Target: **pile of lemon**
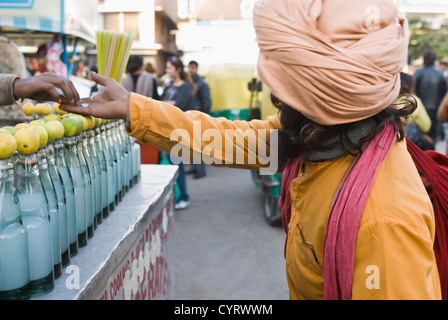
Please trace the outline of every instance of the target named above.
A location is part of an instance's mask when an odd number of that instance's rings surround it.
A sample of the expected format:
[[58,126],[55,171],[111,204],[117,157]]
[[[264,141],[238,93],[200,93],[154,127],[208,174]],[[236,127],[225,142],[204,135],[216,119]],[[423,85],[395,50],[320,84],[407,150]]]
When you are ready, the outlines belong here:
[[25,114],[30,115],[38,114],[43,116],[41,118],[33,121],[20,123],[14,126],[6,126],[0,129],[0,159],[7,159],[13,156],[17,152],[22,155],[31,155],[35,153],[40,149],[55,141],[62,139],[64,137],[73,137],[78,135],[85,131],[91,130],[104,124],[110,122],[110,120],[101,119],[90,116],[83,116],[75,114],[71,114],[59,109],[59,103],[52,106],[48,103],[43,103],[34,105],[29,102],[22,107]]

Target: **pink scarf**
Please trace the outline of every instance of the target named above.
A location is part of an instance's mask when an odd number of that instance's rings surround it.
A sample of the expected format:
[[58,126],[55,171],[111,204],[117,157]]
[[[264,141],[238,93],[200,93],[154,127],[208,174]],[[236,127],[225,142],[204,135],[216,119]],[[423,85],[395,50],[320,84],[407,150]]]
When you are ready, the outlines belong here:
[[[326,300],[345,299],[351,299],[355,246],[358,229],[364,208],[376,175],[382,163],[388,154],[396,136],[396,132],[392,124],[388,124],[377,138],[366,146],[363,153],[355,158],[336,193],[328,219],[323,255],[324,291],[324,296]],[[291,214],[291,208],[290,187],[293,180],[297,177],[302,160],[300,156],[284,170],[282,184],[282,193],[278,204],[282,209],[284,229],[287,233]]]

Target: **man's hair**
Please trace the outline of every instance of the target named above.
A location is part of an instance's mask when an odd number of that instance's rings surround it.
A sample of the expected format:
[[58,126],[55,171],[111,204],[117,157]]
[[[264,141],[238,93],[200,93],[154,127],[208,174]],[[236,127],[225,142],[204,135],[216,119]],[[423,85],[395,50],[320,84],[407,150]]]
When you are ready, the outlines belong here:
[[414,78],[410,75],[403,72],[401,72],[400,75],[401,81],[401,85],[400,94],[410,94],[411,92],[414,88],[415,83]]
[[[376,122],[376,126],[370,135],[363,139],[359,142],[351,141],[347,134],[351,129],[357,126],[360,121],[356,122],[338,125],[330,126],[321,125],[305,117],[303,114],[284,103],[273,95],[271,95],[272,101],[274,105],[279,111],[280,120],[282,127],[279,131],[279,167],[281,171],[291,162],[299,156],[304,150],[325,151],[335,147],[339,144],[345,149],[346,153],[354,156],[362,152],[362,148],[364,143],[374,140],[388,122],[392,123],[397,131],[397,137],[398,141],[402,141],[405,136],[404,132],[406,124],[406,118],[416,110],[416,102],[412,100],[406,100],[399,109],[394,105],[389,106],[384,110],[371,118]],[[331,144],[328,143],[335,137],[339,138]]]
[[196,65],[194,66],[198,67],[198,63],[195,61],[191,61],[190,60],[189,65]]
[[426,66],[430,66],[434,65],[436,60],[437,60],[437,56],[435,52],[431,50],[429,50],[425,52],[423,57],[424,59],[424,65]]

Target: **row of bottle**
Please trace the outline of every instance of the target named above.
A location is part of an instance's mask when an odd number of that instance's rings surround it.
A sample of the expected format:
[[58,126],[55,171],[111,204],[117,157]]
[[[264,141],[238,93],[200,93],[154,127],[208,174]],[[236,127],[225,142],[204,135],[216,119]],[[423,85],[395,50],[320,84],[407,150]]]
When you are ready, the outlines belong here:
[[78,254],[79,249],[87,246],[89,238],[93,237],[98,225],[111,214],[123,197],[140,180],[140,148],[133,138],[125,135],[123,121],[116,121],[72,137],[66,137],[42,148],[35,154],[28,156],[18,155],[6,160],[0,160],[0,299],[25,299],[50,292],[54,287],[54,281],[62,275],[62,270],[70,264],[70,258]]

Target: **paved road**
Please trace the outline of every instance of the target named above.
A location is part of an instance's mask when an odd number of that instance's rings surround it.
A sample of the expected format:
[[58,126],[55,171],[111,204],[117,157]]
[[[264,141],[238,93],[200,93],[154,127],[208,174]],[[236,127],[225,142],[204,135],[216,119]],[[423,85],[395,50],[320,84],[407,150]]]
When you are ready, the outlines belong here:
[[283,229],[279,227],[274,228],[266,224],[263,215],[262,192],[253,184],[249,171],[235,169],[207,167],[207,177],[196,181],[189,175],[187,181],[191,202],[190,208],[176,212],[174,224],[174,245],[173,252],[175,267],[175,299],[186,300],[288,300],[288,291],[285,275],[285,262],[283,254],[285,237]]

